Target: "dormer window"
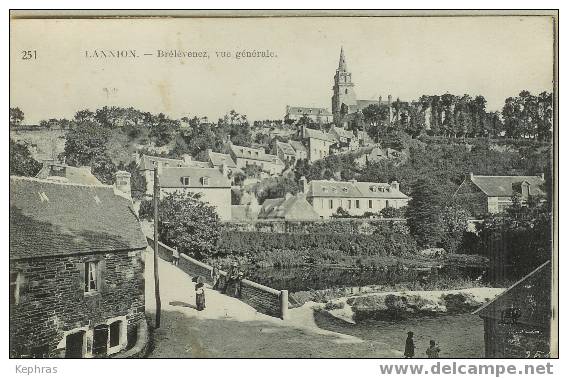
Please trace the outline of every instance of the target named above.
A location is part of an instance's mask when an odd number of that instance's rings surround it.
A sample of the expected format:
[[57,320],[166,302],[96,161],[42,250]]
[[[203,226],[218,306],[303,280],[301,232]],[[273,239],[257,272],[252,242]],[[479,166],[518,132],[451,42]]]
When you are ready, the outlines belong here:
[[347,191],[348,193],[348,188],[347,187],[343,187],[342,190],[342,191],[346,193]]
[[322,191],[325,192],[327,192],[328,188],[327,190],[327,187],[322,187]]
[[186,177],[188,176],[184,177],[181,177],[181,181],[184,186],[189,186],[190,184],[190,177]]
[[201,180],[202,185],[205,186],[209,186],[209,177],[202,177]]

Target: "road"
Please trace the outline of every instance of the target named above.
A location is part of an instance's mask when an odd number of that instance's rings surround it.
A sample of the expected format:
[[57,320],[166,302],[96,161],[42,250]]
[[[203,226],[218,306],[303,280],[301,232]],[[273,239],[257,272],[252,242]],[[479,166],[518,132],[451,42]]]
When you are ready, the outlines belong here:
[[[364,340],[358,337],[320,328],[316,323],[312,310],[307,306],[290,310],[290,319],[282,320],[262,314],[243,302],[206,288],[206,309],[200,312],[196,310],[194,284],[189,276],[169,263],[159,259],[160,289],[162,306],[161,327],[154,332],[154,348],[148,357],[153,358],[242,358],[261,357],[284,358],[322,358],[401,357],[402,351],[390,348],[386,343],[376,340]],[[149,247],[146,252],[146,309],[151,315],[155,314],[155,303],[153,279],[153,250]]]

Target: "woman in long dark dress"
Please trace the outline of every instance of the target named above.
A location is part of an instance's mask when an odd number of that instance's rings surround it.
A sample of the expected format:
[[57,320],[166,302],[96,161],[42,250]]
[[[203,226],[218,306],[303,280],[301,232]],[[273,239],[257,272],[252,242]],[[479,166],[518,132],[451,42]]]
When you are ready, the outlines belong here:
[[205,309],[205,300],[204,285],[202,282],[198,282],[195,287],[196,297],[196,307],[198,311],[201,311]]

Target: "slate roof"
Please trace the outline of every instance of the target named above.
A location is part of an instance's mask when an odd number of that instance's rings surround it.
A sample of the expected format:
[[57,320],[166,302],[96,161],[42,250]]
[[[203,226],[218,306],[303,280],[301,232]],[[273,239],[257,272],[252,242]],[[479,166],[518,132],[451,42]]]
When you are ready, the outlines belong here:
[[315,115],[326,116],[330,116],[332,115],[330,111],[326,108],[308,107],[292,106],[288,106],[287,109],[287,114]]
[[301,142],[293,140],[290,140],[289,143],[295,151],[299,152],[303,152],[307,153],[307,149],[305,147]]
[[524,324],[544,328],[548,328],[551,315],[551,266],[550,261],[547,261],[512,286],[504,292],[488,303],[473,312],[483,318],[488,318],[502,321],[502,312],[512,307],[520,310],[520,316],[516,322],[520,324]]
[[351,139],[355,139],[355,137],[352,131],[348,130],[346,130],[342,127],[334,127],[336,126],[332,127],[332,131],[336,133],[339,137],[344,138]]
[[[218,168],[178,167],[168,167],[163,169],[160,175],[160,188],[230,188],[231,185],[229,180],[222,174]],[[182,184],[182,177],[190,177],[190,184],[187,186]],[[208,185],[203,185],[202,180],[203,177],[208,177],[209,181]]]
[[70,183],[89,185],[103,185],[91,172],[91,167],[74,167],[56,163],[46,162],[36,176],[37,178],[46,179],[49,177],[63,177]]
[[378,183],[350,181],[316,180],[312,180],[308,185],[307,197],[325,197],[358,198],[396,199],[410,199],[405,194],[393,188],[387,183]]
[[11,176],[10,181],[10,230],[9,253],[10,259],[21,259],[100,252],[109,252],[125,250],[142,249],[148,245],[142,231],[138,219],[133,210],[131,201],[115,193],[112,186],[61,183],[33,178]]
[[236,158],[241,158],[246,159],[263,161],[270,162],[274,162],[274,155],[267,154],[263,148],[257,148],[245,147],[234,145],[230,145],[231,151]]
[[144,155],[141,157],[140,168],[143,169],[153,169],[154,167],[153,162],[162,162],[171,164],[173,166],[182,166],[186,165],[184,161],[180,159],[174,159],[162,157],[154,156]]
[[235,163],[229,154],[226,154],[209,151],[208,153],[209,159],[211,163],[215,167],[222,166],[220,165],[224,164],[229,168],[235,168],[237,167]]
[[288,143],[287,143],[276,141],[277,148],[279,148],[282,150],[284,154],[291,155],[295,156],[295,151],[292,146]]
[[263,203],[258,218],[269,219],[303,220],[321,219],[319,215],[307,201],[303,193],[286,197],[271,199],[266,199]]
[[509,197],[513,195],[513,184],[525,181],[530,184],[530,192],[532,196],[537,194],[544,195],[545,193],[540,187],[544,182],[543,178],[539,176],[485,176],[471,175],[470,180],[482,191],[489,197]]
[[305,128],[305,137],[308,138],[312,138],[320,140],[328,141],[333,143],[337,141],[337,140],[333,134],[325,132],[318,130],[307,128]]

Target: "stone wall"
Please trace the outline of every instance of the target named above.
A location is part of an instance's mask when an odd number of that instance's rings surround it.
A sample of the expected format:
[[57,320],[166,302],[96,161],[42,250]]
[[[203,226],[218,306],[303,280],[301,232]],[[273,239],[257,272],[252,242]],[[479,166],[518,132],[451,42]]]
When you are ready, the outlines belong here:
[[[82,255],[49,257],[33,259],[10,261],[10,273],[18,273],[19,298],[17,303],[10,306],[10,356],[15,357],[29,356],[33,354],[49,357],[65,357],[65,334],[77,329],[85,331],[86,343],[83,355],[89,358],[92,354],[92,342],[93,328],[100,324],[107,324],[110,319],[118,319],[127,321],[121,330],[121,349],[126,348],[128,340],[137,332],[139,322],[145,319],[144,284],[144,249],[117,253],[105,253]],[[84,292],[84,264],[88,261],[98,261],[101,272],[98,291],[89,293]]]
[[[285,318],[288,307],[288,292],[285,290],[280,291],[257,283],[249,280],[243,279],[241,293],[239,299],[262,313],[276,317]],[[192,277],[199,276],[203,277],[206,283],[212,284],[211,273],[212,267],[209,265],[194,259],[184,254],[180,254],[180,258],[178,267]],[[167,261],[172,261],[172,254],[174,249],[167,246],[160,242],[159,245],[158,256]],[[220,287],[224,287],[227,272],[221,271]],[[148,243],[153,249],[154,243],[153,239],[147,237]]]

